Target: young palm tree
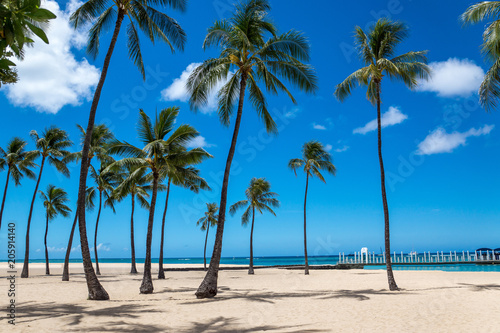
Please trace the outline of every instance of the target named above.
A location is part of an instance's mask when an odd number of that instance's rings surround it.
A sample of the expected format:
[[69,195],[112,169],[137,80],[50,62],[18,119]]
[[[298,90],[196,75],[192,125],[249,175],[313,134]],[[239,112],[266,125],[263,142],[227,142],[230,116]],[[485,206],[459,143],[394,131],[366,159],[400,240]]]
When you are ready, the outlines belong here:
[[[127,28],[127,45],[129,56],[138,67],[145,80],[145,71],[140,47],[138,29],[142,30],[153,43],[157,40],[167,43],[173,52],[175,47],[182,50],[186,40],[185,33],[178,23],[172,18],[155,8],[155,6],[166,7],[182,11],[186,9],[187,0],[88,0],[72,14],[70,19],[75,28],[84,27],[89,23],[93,25],[89,32],[87,51],[94,57],[98,55],[100,43],[100,36],[114,20],[114,29],[110,44],[106,55],[98,84],[95,91],[89,115],[86,135],[83,146],[78,197],[78,205],[83,206],[85,201],[86,182],[88,170],[88,157],[93,126],[100,97],[106,77],[110,62],[124,18],[130,18]],[[108,300],[109,296],[98,280],[93,269],[86,234],[85,210],[79,210],[79,227],[82,251],[82,255],[90,300]]]
[[207,207],[207,211],[205,213],[204,217],[200,218],[197,222],[197,226],[200,225],[202,226],[200,227],[201,231],[206,231],[205,243],[204,248],[204,268],[205,272],[207,270],[206,263],[206,249],[209,231],[210,226],[214,227],[215,226],[217,225],[217,221],[218,217],[217,213],[218,209],[217,203],[206,203]]
[[213,253],[208,271],[196,294],[198,298],[214,297],[217,293],[217,279],[221,253],[227,200],[227,190],[231,165],[235,150],[241,121],[245,97],[248,89],[249,99],[269,133],[277,133],[277,127],[268,110],[265,95],[259,86],[260,82],[269,93],[285,92],[295,104],[295,100],[280,78],[284,78],[303,91],[311,94],[316,88],[316,78],[313,67],[302,62],[309,60],[309,45],[307,39],[299,32],[293,30],[280,35],[268,15],[270,5],[268,0],[248,0],[236,6],[232,19],[218,21],[210,28],[204,42],[204,48],[216,45],[220,47],[220,56],[206,61],[194,70],[188,81],[187,87],[190,93],[190,104],[195,110],[207,103],[208,97],[219,81],[226,79],[232,74],[228,81],[218,92],[218,111],[220,120],[223,125],[228,126],[237,102],[237,109],[235,123],[230,148],[227,157],[221,193],[219,216]]
[[497,107],[500,94],[500,77],[498,74],[500,71],[500,39],[498,35],[498,28],[500,24],[500,1],[483,1],[470,6],[461,16],[461,20],[466,25],[471,24],[475,24],[490,18],[494,18],[494,21],[488,24],[483,34],[482,52],[487,59],[492,65],[485,76],[479,90],[480,104],[488,111]]
[[46,210],[46,227],[44,240],[45,248],[46,270],[46,275],[50,275],[49,264],[47,241],[49,222],[60,214],[64,217],[68,217],[71,210],[66,204],[69,200],[67,194],[64,190],[53,185],[48,185],[45,194],[43,191],[39,191],[41,200],[44,200],[43,204]]
[[24,150],[28,143],[19,137],[15,137],[9,141],[5,151],[0,147],[0,169],[7,168],[7,176],[4,191],[0,212],[0,229],[1,225],[7,192],[10,178],[12,178],[16,186],[20,186],[20,180],[26,175],[28,178],[35,179],[35,175],[31,169],[37,165],[34,162],[37,156],[36,150],[33,152]]
[[296,158],[289,161],[288,167],[297,175],[297,169],[304,167],[303,168],[306,175],[306,181],[304,201],[304,243],[305,265],[305,275],[309,275],[308,257],[307,250],[306,214],[306,209],[309,179],[315,176],[325,183],[327,183],[320,171],[325,171],[333,175],[336,173],[336,169],[332,162],[331,156],[325,149],[321,143],[316,141],[309,141],[304,144],[302,150],[302,158]]
[[159,185],[168,175],[170,168],[180,169],[185,165],[192,165],[200,163],[206,158],[210,156],[207,152],[199,148],[184,152],[166,154],[170,152],[177,152],[199,134],[191,125],[182,125],[173,130],[180,108],[172,107],[163,110],[156,117],[154,125],[148,116],[141,110],[137,129],[140,139],[144,145],[143,149],[138,148],[126,142],[115,141],[110,144],[109,153],[129,156],[110,165],[106,170],[115,170],[130,166],[139,169],[149,170],[149,176],[152,180],[152,191],[149,214],[146,242],[146,254],[143,279],[140,289],[140,293],[147,294],[154,292],[151,275],[151,251],[153,224],[158,189]]
[[248,187],[245,192],[247,199],[239,201],[232,205],[229,211],[231,215],[234,215],[239,209],[247,207],[243,214],[241,219],[242,225],[246,226],[248,224],[251,214],[252,219],[250,239],[250,260],[248,274],[254,274],[253,261],[253,236],[255,216],[255,210],[261,214],[265,211],[271,212],[275,217],[276,215],[272,208],[277,208],[280,206],[280,202],[275,197],[279,195],[270,191],[271,185],[265,178],[252,178]]
[[395,57],[395,48],[408,36],[408,28],[402,22],[393,22],[385,18],[379,20],[366,34],[360,27],[356,27],[355,34],[356,41],[361,61],[366,65],[347,77],[342,83],[336,86],[335,95],[340,101],[344,101],[350,94],[352,89],[358,85],[367,86],[367,97],[370,102],[377,107],[378,141],[378,152],[381,176],[381,186],[385,225],[385,251],[388,280],[390,291],[398,289],[392,270],[390,251],[389,216],[385,185],[385,175],[382,154],[381,119],[381,86],[383,77],[387,76],[393,80],[402,81],[410,90],[417,86],[418,79],[427,80],[430,75],[430,69],[427,65],[426,51],[412,51]]
[[26,241],[25,256],[21,278],[27,278],[29,275],[29,236],[33,209],[44,167],[46,161],[55,167],[57,171],[61,172],[65,176],[69,177],[69,171],[63,159],[71,153],[65,149],[73,145],[66,132],[56,127],[50,127],[45,129],[41,136],[34,130],[29,133],[35,142],[36,146],[36,151],[33,155],[41,156],[42,160],[41,159],[40,169],[32,199],[28,219],[26,235]]

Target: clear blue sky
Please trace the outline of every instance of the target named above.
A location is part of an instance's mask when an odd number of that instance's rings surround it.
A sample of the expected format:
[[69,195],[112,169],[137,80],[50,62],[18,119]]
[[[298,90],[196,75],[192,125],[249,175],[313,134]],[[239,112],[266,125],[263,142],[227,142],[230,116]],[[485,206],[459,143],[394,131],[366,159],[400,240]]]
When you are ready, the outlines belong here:
[[[250,104],[246,103],[228,196],[229,203],[244,199],[244,190],[252,177],[266,177],[280,196],[282,206],[275,217],[268,214],[256,217],[254,252],[255,256],[298,255],[303,254],[302,213],[305,177],[301,172],[296,178],[287,168],[288,159],[300,156],[301,145],[308,140],[319,140],[331,150],[338,172],[336,177],[328,176],[326,185],[314,178],[310,183],[308,206],[308,238],[310,256],[357,251],[364,246],[379,252],[384,240],[376,134],[368,124],[375,118],[375,110],[366,99],[364,88],[357,89],[343,105],[333,97],[334,87],[361,65],[352,52],[353,30],[357,24],[364,28],[383,14],[408,23],[411,34],[398,51],[429,50],[429,59],[435,71],[434,81],[422,86],[422,91],[410,91],[399,83],[383,82],[383,108],[388,126],[383,129],[383,142],[391,223],[392,248],[397,251],[458,250],[500,246],[499,178],[496,171],[500,156],[498,112],[488,114],[478,106],[477,87],[488,66],[479,54],[483,24],[463,29],[457,17],[473,2],[468,0],[418,1],[323,1],[273,0],[271,14],[281,32],[297,28],[310,38],[312,53],[311,63],[317,70],[320,88],[314,97],[294,91],[299,105],[293,105],[285,96],[269,97],[269,107],[282,115],[276,122],[281,125],[279,137],[268,137]],[[151,115],[158,109],[174,105],[181,106],[179,122],[192,124],[203,136],[199,139],[215,157],[201,166],[202,174],[215,190],[196,195],[179,188],[172,189],[166,228],[165,257],[198,257],[203,255],[204,233],[194,224],[203,214],[206,201],[220,202],[220,184],[232,130],[221,126],[215,113],[210,110],[196,114],[191,112],[181,89],[182,74],[190,65],[216,55],[215,51],[204,52],[201,47],[207,28],[217,19],[229,16],[231,0],[191,1],[186,13],[169,12],[186,30],[188,38],[185,50],[172,55],[165,45],[152,45],[143,38],[142,46],[145,63],[157,74],[145,83],[127,55],[125,28],[119,37],[99,106],[96,121],[109,124],[118,138],[139,145],[135,128],[139,107]],[[49,35],[54,49],[39,47],[28,51],[25,65],[20,65],[21,82],[14,88],[2,88],[3,119],[0,144],[3,148],[12,136],[22,136],[29,141],[29,130],[41,131],[52,124],[67,130],[75,144],[80,140],[76,124],[86,125],[90,108],[89,89],[93,89],[109,40],[109,34],[101,42],[101,54],[96,60],[90,59],[81,47],[81,35],[71,32],[64,21],[65,1],[57,1],[61,5],[60,20]],[[129,257],[130,199],[118,205],[116,216],[109,209],[103,210],[98,243],[103,243],[100,258]],[[0,244],[6,244],[6,221],[17,221],[17,256],[22,259],[28,210],[35,182],[26,178],[20,187],[9,187]],[[247,256],[250,229],[242,227],[237,216],[227,218],[223,246],[223,256]],[[50,224],[49,237],[52,258],[63,258],[72,219],[57,218]],[[31,231],[31,258],[43,258],[44,211],[41,200],[37,197]],[[65,179],[48,166],[43,176],[40,190],[50,183],[67,189],[73,206],[76,200],[79,167],[71,165],[71,179]],[[144,257],[147,212],[137,208],[135,217],[137,257]],[[153,241],[153,256],[158,257],[161,218],[165,196],[163,192],[158,198]],[[96,210],[87,215],[89,238],[91,245],[96,214]],[[214,231],[209,238],[208,253],[213,248]],[[2,190],[6,175],[4,171],[0,176]],[[81,254],[74,252],[71,258],[78,258]],[[128,104],[122,96],[130,96]],[[177,78],[177,84],[167,90]]]

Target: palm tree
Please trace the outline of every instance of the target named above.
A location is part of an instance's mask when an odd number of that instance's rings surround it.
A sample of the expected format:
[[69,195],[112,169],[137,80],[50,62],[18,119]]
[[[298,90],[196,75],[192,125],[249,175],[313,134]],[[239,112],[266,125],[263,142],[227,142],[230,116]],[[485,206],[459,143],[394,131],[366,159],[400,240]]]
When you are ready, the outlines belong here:
[[39,191],[41,200],[44,200],[43,204],[46,210],[46,227],[44,240],[45,248],[46,270],[46,275],[50,275],[49,264],[47,241],[49,222],[60,214],[64,217],[68,217],[71,210],[66,204],[69,200],[66,191],[53,185],[48,185],[45,194],[43,191]]
[[[100,163],[109,163],[115,161],[112,157],[108,155],[106,148],[107,143],[114,138],[114,136],[110,129],[104,124],[94,125],[91,137],[88,158],[88,166],[90,166],[93,158],[97,158]],[[69,261],[76,224],[78,220],[78,207],[77,209],[71,230],[67,248],[65,258],[63,269],[62,281],[69,281]],[[82,159],[82,150],[69,155],[63,160],[66,162],[74,161],[76,162]],[[82,126],[78,125],[77,126],[81,133],[81,141],[82,147],[86,136],[85,130]]]
[[0,147],[0,169],[7,167],[7,176],[4,191],[0,212],[0,229],[1,226],[5,202],[10,178],[12,178],[16,186],[20,185],[20,181],[25,175],[31,179],[35,179],[35,175],[31,169],[35,167],[34,159],[37,157],[36,151],[34,152],[25,150],[28,143],[19,137],[15,137],[9,141],[5,151]]
[[316,141],[309,141],[304,144],[302,150],[302,158],[296,158],[289,161],[288,167],[297,175],[297,169],[303,167],[304,171],[306,174],[306,181],[304,201],[304,243],[305,265],[305,275],[309,275],[309,270],[307,250],[306,214],[307,195],[308,193],[309,178],[315,176],[325,183],[327,183],[320,171],[325,171],[333,175],[336,173],[336,169],[332,162],[331,156],[325,149],[321,143]]
[[475,24],[490,18],[496,19],[488,24],[483,35],[482,53],[492,65],[485,76],[479,90],[480,104],[488,111],[497,107],[498,101],[500,94],[500,78],[498,74],[500,70],[500,39],[498,36],[498,27],[500,24],[500,1],[482,1],[470,6],[460,17],[464,25]]
[[[183,12],[186,8],[187,0],[88,0],[72,14],[70,19],[75,28],[84,27],[88,24],[93,24],[89,32],[87,50],[92,56],[96,57],[99,51],[100,37],[109,25],[116,19],[113,33],[107,53],[105,57],[99,81],[95,91],[89,115],[87,131],[82,150],[82,159],[78,192],[78,205],[83,206],[85,201],[86,182],[88,170],[88,157],[93,126],[100,97],[106,77],[110,62],[118,37],[124,19],[129,18],[127,34],[129,56],[138,67],[145,80],[145,72],[139,40],[138,28],[142,30],[153,43],[157,40],[167,43],[173,52],[175,47],[182,50],[186,39],[185,33],[179,24],[174,19],[154,8],[154,6],[169,7]],[[109,296],[98,280],[93,269],[86,234],[85,210],[80,210],[78,219],[82,251],[82,255],[90,300],[108,300]]]
[[36,184],[31,203],[28,219],[26,235],[25,256],[21,278],[26,278],[30,275],[28,269],[29,263],[29,236],[33,209],[44,167],[46,161],[55,167],[57,171],[61,172],[65,176],[69,177],[69,171],[63,159],[71,153],[65,149],[72,145],[72,143],[69,139],[67,132],[56,127],[52,126],[44,130],[41,136],[34,130],[30,132],[30,135],[36,143],[36,151],[32,154],[42,157],[40,168]]
[[296,100],[278,77],[284,78],[303,91],[311,94],[316,88],[316,78],[313,67],[302,62],[309,60],[309,43],[302,33],[293,30],[277,36],[277,30],[268,15],[270,5],[268,0],[248,0],[237,5],[232,19],[217,21],[209,30],[203,45],[204,49],[215,45],[220,46],[220,58],[209,59],[194,70],[188,81],[187,87],[190,93],[190,105],[195,110],[207,103],[209,95],[220,81],[226,79],[232,74],[228,81],[218,92],[218,112],[221,123],[225,126],[229,126],[231,117],[237,102],[237,111],[231,143],[226,162],[222,188],[216,238],[209,268],[203,281],[196,293],[197,298],[214,297],[217,293],[217,278],[221,254],[227,199],[227,190],[231,165],[235,150],[240,126],[246,92],[248,87],[249,98],[259,117],[264,123],[268,133],[277,133],[277,127],[268,110],[266,99],[258,83],[262,83],[268,93],[285,92],[295,104]]
[[245,192],[247,199],[239,201],[232,205],[229,211],[231,215],[234,215],[239,209],[247,207],[243,214],[241,219],[242,225],[246,226],[248,224],[251,214],[252,219],[250,239],[250,260],[248,274],[254,274],[253,263],[253,236],[255,216],[255,210],[261,214],[265,211],[271,212],[275,217],[276,215],[271,207],[276,208],[280,206],[280,202],[274,197],[279,196],[275,193],[270,191],[271,184],[264,178],[252,178],[248,187]]
[[[153,226],[157,194],[159,185],[168,175],[170,168],[180,169],[185,165],[192,165],[200,163],[206,158],[210,156],[207,152],[200,148],[193,149],[189,151],[179,152],[187,143],[200,134],[192,126],[188,125],[181,125],[174,131],[174,127],[179,111],[179,107],[171,107],[161,111],[156,117],[154,125],[148,116],[141,110],[137,129],[140,139],[144,145],[143,149],[138,148],[126,142],[115,141],[110,144],[109,153],[129,156],[110,165],[107,169],[112,170],[117,170],[128,166],[137,168],[136,172],[140,169],[149,170],[149,176],[152,180],[152,191],[149,214],[146,242],[146,256],[144,266],[144,274],[139,293],[148,294],[153,292],[153,287],[151,275],[151,250]],[[176,161],[177,165],[171,162]],[[167,152],[177,152],[169,154]]]
[[355,37],[361,61],[366,65],[347,77],[342,83],[336,86],[335,95],[340,101],[344,101],[350,94],[352,89],[358,85],[367,86],[367,99],[377,107],[378,141],[378,152],[381,176],[381,186],[385,225],[385,251],[389,290],[398,290],[392,270],[390,251],[389,216],[385,185],[385,175],[382,154],[381,119],[381,86],[383,77],[387,76],[393,80],[402,81],[408,88],[412,89],[416,87],[419,79],[426,80],[430,75],[430,69],[427,65],[426,51],[411,51],[395,57],[395,48],[408,36],[408,28],[402,22],[393,22],[384,18],[377,21],[375,25],[371,27],[367,34],[358,26],[355,30]]
[[218,209],[217,203],[206,203],[207,207],[207,211],[205,213],[204,217],[200,218],[197,222],[197,226],[200,225],[202,226],[200,227],[201,231],[206,231],[205,243],[204,248],[204,268],[205,272],[207,270],[206,263],[206,249],[209,231],[210,226],[214,227],[215,226],[217,225],[217,221],[218,217],[217,213]]

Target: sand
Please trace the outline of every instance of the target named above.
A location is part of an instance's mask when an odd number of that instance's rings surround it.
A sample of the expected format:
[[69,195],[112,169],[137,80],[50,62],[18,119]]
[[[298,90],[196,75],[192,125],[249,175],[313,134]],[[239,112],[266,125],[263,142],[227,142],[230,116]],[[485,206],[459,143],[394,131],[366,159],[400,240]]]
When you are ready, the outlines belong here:
[[219,277],[219,294],[213,299],[197,300],[194,294],[204,275],[203,271],[166,272],[166,280],[154,280],[155,294],[140,296],[139,291],[142,275],[128,275],[129,264],[102,264],[100,280],[110,295],[111,301],[86,301],[87,290],[81,264],[71,264],[72,273],[70,282],[61,282],[62,264],[51,264],[52,276],[45,276],[44,264],[32,264],[30,271],[30,279],[16,279],[16,326],[7,323],[8,289],[5,266],[0,271],[1,278],[0,289],[1,301],[0,332],[262,332],[500,332],[500,272],[395,271],[396,279],[402,290],[398,292],[388,292],[385,271],[359,270],[312,270],[310,276],[304,276],[302,271],[278,269],[256,269],[255,276],[249,276],[245,270],[221,271]]

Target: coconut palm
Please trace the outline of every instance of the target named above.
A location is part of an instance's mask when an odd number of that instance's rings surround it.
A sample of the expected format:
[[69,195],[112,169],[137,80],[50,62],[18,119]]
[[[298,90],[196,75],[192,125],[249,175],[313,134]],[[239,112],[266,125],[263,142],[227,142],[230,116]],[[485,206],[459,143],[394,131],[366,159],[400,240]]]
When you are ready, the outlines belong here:
[[377,21],[366,34],[360,27],[356,27],[355,32],[356,42],[360,57],[365,66],[351,74],[340,84],[336,86],[335,95],[340,101],[344,101],[350,94],[352,89],[359,85],[367,86],[367,99],[377,107],[378,142],[378,152],[381,176],[381,186],[385,226],[385,251],[388,280],[390,291],[398,289],[392,270],[390,251],[389,216],[389,210],[387,202],[385,184],[385,175],[382,154],[381,119],[381,88],[383,76],[387,76],[391,79],[403,82],[408,88],[413,89],[418,85],[418,79],[427,80],[430,75],[430,69],[427,65],[426,51],[411,51],[395,57],[395,48],[408,36],[408,29],[405,24],[383,18]]
[[277,133],[277,127],[268,109],[265,96],[259,85],[260,83],[270,94],[286,93],[294,103],[296,102],[292,95],[280,78],[284,78],[303,91],[311,94],[316,88],[316,78],[313,67],[302,62],[309,60],[309,43],[302,33],[293,30],[280,35],[268,15],[270,5],[268,0],[248,0],[236,6],[233,16],[227,20],[216,21],[209,29],[203,45],[205,49],[211,46],[220,46],[220,54],[218,58],[208,59],[193,71],[188,80],[187,87],[190,93],[190,105],[195,110],[207,104],[209,95],[221,80],[228,80],[218,92],[218,112],[221,123],[228,127],[237,104],[237,109],[232,138],[226,162],[222,188],[216,238],[209,268],[203,281],[196,293],[198,298],[214,297],[217,293],[217,279],[221,253],[227,201],[227,190],[231,165],[235,150],[242,116],[244,101],[248,89],[249,99],[259,116],[262,120],[268,133]]
[[206,263],[206,249],[209,231],[210,226],[214,227],[215,226],[217,225],[217,221],[218,217],[217,213],[218,209],[217,203],[206,203],[207,207],[207,211],[206,211],[204,216],[197,221],[197,226],[200,225],[202,226],[200,227],[201,231],[206,231],[205,243],[204,248],[204,270],[206,271],[207,270]]
[[[126,142],[115,141],[110,144],[109,152],[127,157],[113,163],[106,169],[113,170],[121,169],[128,166],[137,168],[136,172],[142,169],[149,171],[149,176],[152,180],[152,190],[150,206],[146,242],[146,253],[143,278],[140,289],[140,293],[147,294],[154,292],[151,275],[151,250],[153,226],[157,194],[159,185],[168,175],[170,168],[180,169],[185,165],[192,165],[200,163],[210,155],[202,149],[198,148],[183,152],[178,151],[199,134],[191,125],[181,125],[174,131],[174,127],[179,111],[179,107],[170,107],[157,114],[154,123],[141,109],[137,129],[140,141],[145,145],[143,149],[138,148]],[[177,165],[171,162],[176,161]],[[176,152],[169,154],[167,152]]]
[[71,210],[66,204],[69,200],[66,191],[53,185],[48,185],[45,194],[43,191],[39,191],[40,197],[43,201],[43,204],[46,210],[46,225],[44,241],[45,247],[46,271],[46,275],[50,275],[49,264],[47,241],[49,222],[55,218],[59,215],[67,218],[70,214]]
[[[73,13],[70,20],[75,28],[85,27],[89,24],[93,24],[89,32],[87,50],[92,56],[96,57],[100,47],[100,37],[114,21],[114,29],[110,44],[105,58],[98,84],[95,91],[89,115],[85,140],[83,145],[78,197],[78,205],[84,205],[88,167],[87,159],[89,152],[92,130],[99,101],[111,59],[123,21],[128,18],[130,20],[127,27],[127,45],[129,56],[138,67],[145,80],[145,72],[139,40],[139,28],[153,42],[160,40],[170,46],[172,53],[175,47],[182,50],[186,40],[185,32],[175,20],[154,7],[167,7],[182,11],[186,10],[187,0],[88,0]],[[82,251],[82,255],[90,300],[108,300],[109,296],[98,280],[93,269],[86,234],[85,210],[79,210],[79,227]]]
[[24,150],[28,143],[19,137],[15,137],[8,142],[6,150],[0,148],[0,169],[7,168],[7,176],[4,191],[0,212],[0,229],[1,226],[5,202],[10,178],[13,180],[16,186],[20,186],[20,180],[26,175],[28,178],[35,179],[35,174],[31,169],[37,165],[34,162],[37,156],[36,150],[33,152]]
[[30,132],[30,135],[35,142],[36,150],[33,154],[37,156],[41,156],[40,168],[37,180],[30,207],[28,219],[26,235],[25,256],[21,278],[27,278],[29,275],[29,236],[33,209],[40,182],[46,161],[51,165],[58,171],[69,178],[69,171],[63,159],[71,153],[65,149],[72,145],[72,143],[69,139],[67,132],[56,127],[52,126],[44,130],[41,136],[34,130]]
[[482,1],[470,6],[461,16],[462,22],[466,25],[475,24],[490,18],[495,20],[487,25],[483,34],[482,52],[486,59],[492,63],[492,65],[485,76],[479,90],[480,104],[488,111],[497,107],[500,94],[500,39],[498,35],[498,28],[500,25],[500,1]]
[[247,199],[239,201],[232,205],[229,210],[230,214],[233,215],[240,209],[246,208],[241,218],[242,225],[246,226],[250,220],[250,215],[252,219],[250,238],[250,260],[248,274],[254,274],[253,261],[253,236],[255,217],[255,211],[261,214],[265,211],[269,212],[275,216],[276,215],[272,208],[276,208],[280,206],[280,202],[274,197],[278,196],[275,192],[270,192],[271,184],[264,178],[252,178],[248,187],[245,192]]
[[297,169],[302,168],[306,174],[306,180],[304,202],[304,245],[305,267],[305,274],[309,275],[309,270],[307,248],[306,211],[307,197],[308,191],[309,179],[315,176],[325,183],[327,183],[320,171],[325,171],[330,174],[335,175],[336,169],[332,162],[331,156],[320,142],[314,141],[309,141],[304,144],[302,150],[302,158],[296,158],[289,161],[288,167],[297,175]]

